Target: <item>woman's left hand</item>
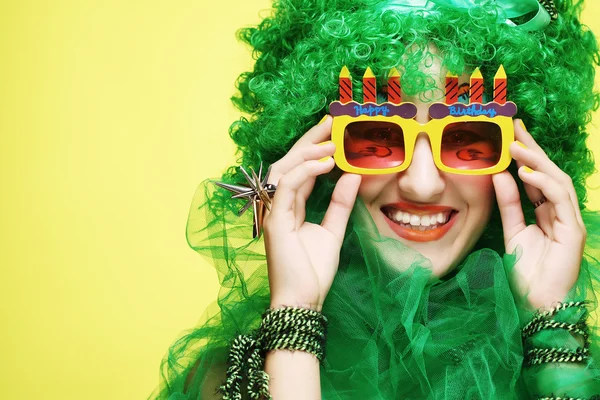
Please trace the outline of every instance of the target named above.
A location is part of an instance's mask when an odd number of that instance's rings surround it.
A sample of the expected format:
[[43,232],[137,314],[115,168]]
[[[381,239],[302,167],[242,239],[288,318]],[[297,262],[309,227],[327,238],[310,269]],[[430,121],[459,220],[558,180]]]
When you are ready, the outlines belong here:
[[513,253],[516,247],[523,249],[510,276],[514,295],[517,301],[522,301],[533,310],[552,307],[556,302],[563,301],[576,282],[578,276],[587,234],[581,215],[576,194],[571,178],[552,162],[526,129],[520,120],[515,120],[515,138],[527,147],[525,148],[514,142],[510,146],[511,155],[517,162],[519,176],[523,182],[528,199],[532,204],[546,197],[546,202],[535,208],[536,224],[526,225],[517,184],[511,174],[507,170],[492,177],[502,221],[506,253]]

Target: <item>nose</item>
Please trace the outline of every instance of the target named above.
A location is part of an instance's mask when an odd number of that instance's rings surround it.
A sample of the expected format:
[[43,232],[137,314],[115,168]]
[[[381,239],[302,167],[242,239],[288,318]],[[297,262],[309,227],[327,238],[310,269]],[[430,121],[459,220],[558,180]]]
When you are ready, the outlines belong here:
[[416,140],[411,164],[405,171],[398,173],[398,185],[406,200],[412,201],[418,203],[432,203],[438,201],[446,186],[445,179],[435,165],[428,137],[425,133],[420,133]]

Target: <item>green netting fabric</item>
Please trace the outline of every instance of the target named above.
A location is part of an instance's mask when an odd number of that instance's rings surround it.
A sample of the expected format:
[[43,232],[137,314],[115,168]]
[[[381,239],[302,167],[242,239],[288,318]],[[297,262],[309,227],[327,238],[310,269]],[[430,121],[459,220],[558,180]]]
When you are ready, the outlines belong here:
[[[453,273],[441,279],[431,276],[426,258],[396,240],[379,236],[373,221],[361,202],[357,201],[343,244],[339,269],[322,311],[330,320],[325,359],[321,367],[322,399],[493,399],[530,398],[528,390],[536,397],[551,396],[590,398],[600,393],[600,371],[594,357],[600,360],[596,330],[591,331],[592,358],[588,363],[523,368],[523,348],[520,329],[533,314],[517,309],[508,283],[507,272],[518,257],[519,252],[503,256],[490,249],[480,249],[471,253]],[[150,397],[171,400],[221,398],[216,389],[224,381],[229,343],[239,334],[249,333],[258,327],[261,315],[270,303],[263,241],[253,241],[250,212],[239,218],[231,210],[222,208],[213,198],[214,185],[206,182],[199,186],[191,208],[187,230],[189,245],[215,265],[221,284],[218,306],[208,311],[198,326],[188,331],[172,345],[161,365],[161,384]],[[588,225],[588,243],[578,284],[571,297],[590,300],[590,309],[596,308],[591,284],[598,282],[598,216],[587,212],[584,218]],[[329,199],[328,191],[317,184],[317,191],[309,198],[307,220],[320,222]],[[567,342],[577,340],[572,336],[556,332],[553,337]],[[588,324],[596,325],[591,317]]]

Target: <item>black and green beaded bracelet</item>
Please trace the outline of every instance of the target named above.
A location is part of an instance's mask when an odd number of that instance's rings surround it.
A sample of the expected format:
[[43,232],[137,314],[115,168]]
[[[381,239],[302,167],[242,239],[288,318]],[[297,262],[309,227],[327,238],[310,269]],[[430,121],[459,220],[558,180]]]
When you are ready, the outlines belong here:
[[257,400],[271,399],[268,388],[269,375],[264,371],[264,361],[266,352],[279,349],[308,352],[315,355],[319,361],[323,361],[325,354],[325,344],[327,328],[327,318],[320,312],[304,308],[284,307],[285,308],[269,309],[265,312],[259,329],[253,335],[240,335],[231,343],[226,381],[220,388],[224,400],[242,400],[242,381],[245,374],[247,378],[247,394],[250,399]]

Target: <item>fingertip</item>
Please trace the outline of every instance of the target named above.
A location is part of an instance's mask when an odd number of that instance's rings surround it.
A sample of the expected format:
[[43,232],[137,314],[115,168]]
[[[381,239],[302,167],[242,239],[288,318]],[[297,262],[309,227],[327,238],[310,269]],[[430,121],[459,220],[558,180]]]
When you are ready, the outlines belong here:
[[505,170],[492,175],[492,179],[494,183],[501,180],[506,179],[506,176],[511,174],[510,173],[508,170]]
[[358,185],[361,183],[362,179],[362,175],[345,172],[344,172],[340,178],[349,183]]
[[318,122],[317,126],[321,125],[327,122],[333,118],[328,114],[327,114]]
[[307,134],[307,141],[313,144],[319,144],[328,140],[330,140],[331,136],[332,120],[333,119],[330,115],[326,115],[320,122],[311,128]]
[[509,147],[508,147],[510,155],[514,160],[515,157],[515,151],[518,151],[519,146],[515,145],[516,141],[510,143]]
[[358,194],[362,180],[362,176],[356,174],[346,173],[340,178],[343,179],[342,186],[349,192],[352,196],[354,200]]
[[317,165],[318,175],[324,174],[330,172],[335,166],[335,162],[332,156],[326,156],[318,160],[309,161],[310,163],[314,163]]
[[331,154],[333,154],[337,148],[335,144],[332,140],[327,140],[316,144],[317,147],[321,148],[325,148],[325,150],[319,149],[319,151],[325,151]]
[[520,165],[518,169],[518,173],[519,177],[528,176],[529,176],[535,171],[526,165]]
[[531,183],[537,181],[537,177],[533,175],[537,172],[526,165],[520,165],[517,172],[518,176],[524,184],[533,184]]
[[529,149],[535,150],[539,147],[533,138],[533,137],[526,127],[524,123],[521,119],[516,119],[518,120],[514,120],[515,126],[514,132],[515,134],[515,140],[520,142],[524,145]]
[[349,174],[353,180],[356,184],[360,184],[362,181],[362,175],[356,174]]
[[334,143],[330,140],[326,140],[328,141],[321,142],[316,145],[319,146],[326,146],[330,144],[332,144]]
[[516,181],[508,170],[506,170],[499,173],[492,175],[492,182],[494,186],[494,189],[497,195],[501,195],[504,193],[509,192],[517,187]]
[[521,142],[517,140],[515,140],[516,145],[524,149],[528,149],[528,147],[524,144]]
[[516,127],[525,132],[527,132],[527,129],[522,119],[516,119],[514,120],[515,124],[515,128]]
[[329,132],[331,131],[333,117],[332,119],[331,115],[328,114],[323,117],[315,127],[316,128],[322,131]]
[[502,175],[505,171],[502,172],[497,174],[493,174],[492,177],[492,183],[494,187],[495,192],[499,192],[498,191],[502,185],[503,180],[505,179]]

